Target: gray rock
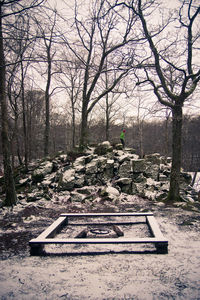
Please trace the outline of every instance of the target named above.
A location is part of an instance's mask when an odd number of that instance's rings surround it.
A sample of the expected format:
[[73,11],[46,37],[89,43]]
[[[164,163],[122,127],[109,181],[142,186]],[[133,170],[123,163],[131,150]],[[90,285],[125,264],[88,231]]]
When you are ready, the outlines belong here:
[[156,194],[156,196],[154,200],[158,201],[158,202],[162,201],[166,199],[168,195],[168,191],[164,192],[165,191],[158,191]]
[[130,178],[121,178],[115,181],[116,185],[118,185],[120,187],[121,191],[128,194],[132,194],[132,179]]
[[34,202],[40,200],[42,198],[43,198],[44,195],[42,191],[40,191],[36,190],[36,191],[31,192],[33,193],[28,193],[27,196],[27,202]]
[[83,202],[85,200],[86,196],[77,192],[71,192],[71,201],[74,202]]
[[66,170],[63,174],[61,174],[59,181],[59,187],[64,190],[72,190],[74,188],[75,182],[75,170],[73,169],[68,169],[70,170]]
[[24,186],[28,184],[31,180],[31,178],[30,177],[23,179],[19,180],[19,184],[22,186]]
[[159,153],[155,153],[153,154],[145,155],[145,159],[153,164],[155,164],[160,165],[161,161],[161,157]]
[[106,155],[108,153],[113,151],[113,147],[111,145],[109,141],[105,141],[101,143],[99,143],[94,152],[95,154],[102,155]]
[[79,188],[77,187],[83,187],[85,183],[85,175],[84,174],[82,175],[76,175],[75,178],[75,184],[74,182],[75,187]]
[[136,192],[137,190],[136,194],[142,197],[145,197],[145,187],[143,183],[137,183],[135,184],[136,186]]
[[103,156],[99,156],[98,159],[98,170],[99,172],[103,172],[104,168],[105,169],[107,162],[107,158]]
[[98,183],[97,179],[97,175],[95,174],[87,174],[89,175],[85,175],[85,184],[90,186],[91,185],[96,185]]
[[191,174],[185,172],[181,172],[180,177],[180,183],[187,183],[185,184],[190,185],[192,181],[192,178]]
[[133,159],[131,160],[132,164],[132,169],[134,173],[140,173],[145,172],[146,168],[146,163],[144,159]]
[[145,186],[146,187],[149,189],[157,190],[160,189],[161,183],[151,178],[147,178],[147,180]]
[[114,175],[114,160],[107,160],[104,170],[104,177],[108,179],[112,178]]
[[167,176],[163,174],[159,174],[159,181],[160,181],[164,182],[169,180],[169,176],[168,178]]
[[81,188],[76,189],[78,190],[76,191],[81,194],[88,195],[89,195],[94,192],[94,187],[89,186],[85,186]]
[[118,175],[121,177],[130,177],[131,171],[132,171],[130,159],[125,161],[119,166],[119,167]]
[[109,186],[106,188],[106,191],[108,195],[109,200],[117,200],[119,198],[120,194],[120,193],[116,188]]
[[148,165],[144,173],[145,176],[148,177],[149,177],[157,181],[158,180],[159,172],[160,170],[159,165],[153,165],[148,163]]
[[86,172],[85,170],[86,175],[91,174],[96,174],[98,170],[98,166],[99,162],[98,159],[93,159],[91,162],[86,165]]
[[85,164],[86,164],[90,163],[93,159],[99,157],[96,155],[90,154],[86,156],[85,157]]
[[133,172],[132,177],[133,182],[138,183],[146,183],[147,179],[143,174],[144,173],[134,173]]
[[53,168],[53,163],[49,161],[46,161],[42,163],[39,167],[34,170],[32,176],[32,180],[35,182],[41,182],[47,174],[51,173]]
[[80,172],[84,173],[85,171],[85,163],[86,159],[83,155],[83,157],[78,157],[73,164],[73,168],[74,167],[76,172]]
[[119,143],[115,145],[115,149],[118,150],[123,150],[123,145],[120,143]]
[[126,154],[122,154],[124,155],[119,156],[118,161],[120,164],[124,163],[126,161],[130,161],[130,156]]

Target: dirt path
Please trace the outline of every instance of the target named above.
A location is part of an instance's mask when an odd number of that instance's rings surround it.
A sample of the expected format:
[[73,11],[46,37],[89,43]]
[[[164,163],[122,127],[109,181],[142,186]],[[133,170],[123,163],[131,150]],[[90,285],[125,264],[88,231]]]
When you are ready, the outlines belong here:
[[[13,247],[5,251],[5,244],[1,244],[0,299],[36,300],[41,299],[55,300],[60,299],[80,300],[85,299],[137,299],[141,300],[146,299],[150,300],[173,299],[195,300],[200,299],[200,240],[199,236],[200,224],[200,213],[196,212],[184,211],[180,208],[165,207],[156,205],[142,199],[134,200],[132,207],[133,211],[139,211],[143,208],[153,211],[156,218],[164,235],[169,241],[169,253],[164,255],[154,253],[154,251],[147,253],[142,251],[148,249],[139,249],[134,253],[109,253],[98,255],[73,255],[34,257],[30,257],[27,242],[30,237],[35,236],[63,211],[63,207],[49,207],[38,209],[32,209],[31,216],[26,216],[23,210],[11,218],[10,222],[14,222],[14,217],[19,219],[18,227],[23,233],[21,243],[25,249],[19,248],[20,240],[13,236]],[[1,221],[1,225],[7,226],[7,232],[12,231],[5,216]],[[117,207],[117,210],[130,210],[129,202]],[[5,229],[0,236],[5,237]],[[108,206],[101,209],[107,212]],[[87,206],[82,210],[89,210]],[[122,250],[120,247],[114,250]]]

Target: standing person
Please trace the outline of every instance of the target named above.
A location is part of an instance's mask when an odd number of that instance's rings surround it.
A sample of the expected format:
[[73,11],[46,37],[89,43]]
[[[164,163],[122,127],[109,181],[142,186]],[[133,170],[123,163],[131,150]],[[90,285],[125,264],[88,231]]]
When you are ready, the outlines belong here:
[[124,149],[125,146],[125,129],[123,129],[120,135],[120,140]]

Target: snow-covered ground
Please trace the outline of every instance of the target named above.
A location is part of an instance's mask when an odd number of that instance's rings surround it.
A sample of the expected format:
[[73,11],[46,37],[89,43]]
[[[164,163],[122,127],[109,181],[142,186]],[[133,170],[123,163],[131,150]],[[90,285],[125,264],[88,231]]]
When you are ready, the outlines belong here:
[[[195,300],[200,299],[200,241],[199,237],[200,225],[200,213],[196,211],[187,211],[177,207],[167,206],[161,203],[156,203],[136,197],[128,196],[115,207],[111,203],[97,204],[94,211],[152,211],[165,237],[169,242],[169,254],[157,254],[153,251],[143,248],[132,249],[132,252],[118,253],[121,248],[116,248],[114,253],[109,253],[110,247],[105,245],[107,252],[100,254],[84,254],[52,255],[44,257],[31,257],[29,253],[28,240],[23,233],[30,234],[35,237],[54,220],[61,212],[80,211],[91,211],[93,207],[88,207],[84,204],[60,204],[47,201],[37,209],[34,203],[28,206],[12,212],[9,217],[4,214],[2,226],[1,237],[4,238],[8,229],[19,234],[17,238],[13,236],[10,242],[16,250],[5,243],[0,253],[1,263],[0,278],[0,300],[7,300],[13,299],[20,300],[55,300],[59,299],[72,300],[112,300],[134,300],[166,300],[170,299]],[[81,250],[75,247],[73,251]],[[124,250],[130,250],[125,247]]]

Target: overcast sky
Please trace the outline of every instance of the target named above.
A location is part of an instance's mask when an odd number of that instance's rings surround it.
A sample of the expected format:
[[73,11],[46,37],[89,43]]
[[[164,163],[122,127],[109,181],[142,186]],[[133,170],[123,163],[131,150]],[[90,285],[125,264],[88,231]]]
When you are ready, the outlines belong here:
[[[73,7],[73,4],[75,0],[49,0],[49,3],[51,3],[51,6],[57,8],[57,10],[66,16],[72,17],[74,15],[70,11],[69,7]],[[164,7],[170,8],[174,9],[179,8],[180,2],[177,0],[160,0],[160,1]],[[81,11],[83,14],[83,15],[88,12],[87,8],[87,4],[91,1],[89,0],[77,0],[78,4],[82,4],[83,6],[83,7]],[[195,110],[192,111],[195,112],[195,113],[199,111],[200,107],[199,101],[198,100],[195,104]],[[130,116],[132,113],[135,114],[135,110],[132,105],[128,108]],[[149,101],[152,103],[152,99],[154,98],[154,95],[152,94]],[[158,16],[155,16],[155,21],[157,24],[158,20]],[[185,107],[185,111],[189,112],[188,111],[187,104]],[[64,103],[65,101],[65,96],[62,96],[63,98]],[[86,9],[87,10],[84,10],[84,6]],[[60,94],[59,98],[61,98],[61,96]],[[146,94],[144,97],[146,98]],[[191,110],[191,109],[192,108],[188,109]]]

